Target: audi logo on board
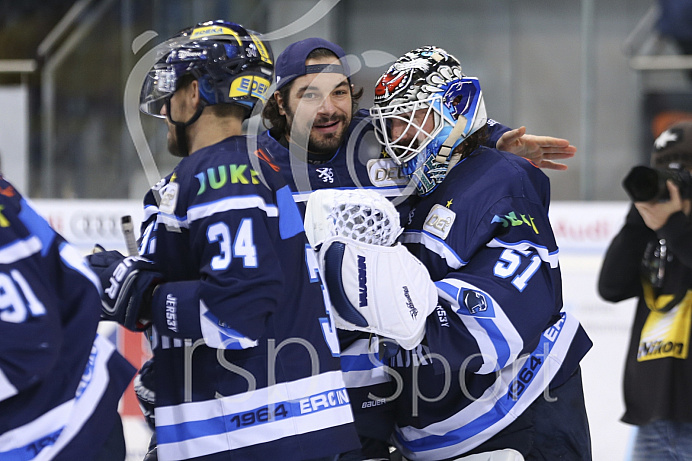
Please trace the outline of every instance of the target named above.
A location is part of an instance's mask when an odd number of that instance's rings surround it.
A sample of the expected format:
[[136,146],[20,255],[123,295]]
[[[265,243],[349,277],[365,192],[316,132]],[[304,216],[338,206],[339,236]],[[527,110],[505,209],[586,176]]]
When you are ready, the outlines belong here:
[[71,232],[75,237],[82,238],[96,239],[100,238],[107,239],[122,238],[120,223],[121,219],[119,215],[111,214],[76,213],[71,216],[69,224],[69,228]]

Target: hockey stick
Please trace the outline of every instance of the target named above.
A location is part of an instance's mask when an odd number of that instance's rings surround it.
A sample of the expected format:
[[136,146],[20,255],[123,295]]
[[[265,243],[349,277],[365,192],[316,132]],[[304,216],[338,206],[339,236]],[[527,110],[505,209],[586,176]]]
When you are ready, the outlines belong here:
[[136,240],[134,234],[134,227],[132,221],[131,215],[126,215],[121,217],[121,227],[125,240],[127,250],[129,256],[134,256],[139,254],[137,247]]

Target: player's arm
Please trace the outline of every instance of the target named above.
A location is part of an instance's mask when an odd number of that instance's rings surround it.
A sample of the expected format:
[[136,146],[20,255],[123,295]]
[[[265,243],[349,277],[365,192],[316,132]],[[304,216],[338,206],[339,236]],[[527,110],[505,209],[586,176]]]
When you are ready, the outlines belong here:
[[[493,208],[487,217],[508,215],[507,210],[522,210],[515,221],[498,219],[494,224],[488,219],[479,225],[477,235],[469,241],[479,242],[477,249],[466,263],[450,268],[445,276],[436,282],[440,303],[435,313],[428,318],[426,339],[431,351],[444,355],[454,370],[462,367],[471,372],[490,373],[510,365],[523,354],[534,349],[546,328],[558,319],[561,305],[560,279],[556,248],[546,216],[541,216],[541,207],[518,203],[502,203]],[[453,243],[448,247],[447,254],[454,254],[455,248]],[[439,240],[438,245],[450,245]]]
[[[554,137],[526,134],[526,128],[523,126],[516,129],[504,131],[497,140],[495,146],[498,150],[506,151],[528,159],[541,168],[556,170],[566,170],[568,166],[557,161],[572,158],[576,153],[576,147],[570,144],[568,140]],[[490,139],[495,139],[492,135]]]
[[199,258],[199,280],[161,283],[155,289],[152,300],[152,317],[159,333],[174,337],[203,338],[208,346],[222,348],[251,348],[264,333],[268,316],[278,307],[282,295],[283,275],[279,261],[281,237],[279,231],[280,211],[269,195],[262,194],[228,196],[210,203],[193,203],[188,214],[191,244],[194,252]]
[[[0,213],[0,294],[0,402],[41,381],[51,370],[59,352],[62,341],[60,319],[58,313],[48,303],[57,296],[44,281],[47,275],[45,266],[41,264],[41,251],[50,251],[47,247],[53,238],[58,238],[45,222],[45,233],[41,239],[28,229],[19,217],[19,196],[8,198],[4,194],[0,199],[2,206]],[[6,191],[12,187],[0,180],[0,186]],[[36,215],[26,207],[23,216]]]
[[606,252],[601,268],[598,281],[598,292],[605,300],[615,302],[638,296],[642,293],[641,276],[640,270],[642,259],[648,242],[655,239],[655,233],[647,227],[644,221],[634,205],[632,205],[625,220],[625,224],[611,242]]

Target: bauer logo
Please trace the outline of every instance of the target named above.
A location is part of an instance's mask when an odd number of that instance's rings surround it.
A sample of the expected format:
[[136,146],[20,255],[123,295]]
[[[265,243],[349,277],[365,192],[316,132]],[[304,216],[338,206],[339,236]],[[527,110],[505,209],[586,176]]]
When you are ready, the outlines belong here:
[[360,255],[358,257],[358,272],[359,294],[359,306],[364,307],[368,305],[367,294],[367,273],[366,260],[364,256]]
[[258,98],[265,102],[270,84],[268,80],[258,76],[246,76],[236,79],[232,82],[229,93],[229,97],[237,97],[250,96]]
[[423,230],[444,240],[448,235],[456,217],[456,213],[453,211],[439,204],[435,204],[429,213],[424,223]]

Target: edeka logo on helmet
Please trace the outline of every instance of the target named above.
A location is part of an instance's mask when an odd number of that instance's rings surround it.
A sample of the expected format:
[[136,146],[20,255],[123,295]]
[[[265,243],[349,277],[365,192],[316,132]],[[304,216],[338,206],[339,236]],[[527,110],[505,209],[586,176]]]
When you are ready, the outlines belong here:
[[487,118],[481,89],[477,78],[467,77],[463,74],[459,61],[443,49],[432,46],[426,46],[410,51],[400,58],[381,76],[375,87],[375,106],[369,110],[375,122],[375,132],[378,139],[385,147],[385,151],[399,164],[404,165],[402,171],[412,179],[420,195],[427,195],[443,180],[447,172],[459,159],[452,156],[454,149],[472,134],[485,125]]
[[189,75],[200,82],[201,93],[206,105],[212,105],[226,103],[239,104],[251,110],[257,102],[265,101],[273,70],[273,58],[270,48],[254,32],[234,23],[218,20],[206,22],[184,30],[166,42],[158,46],[161,50],[156,63],[148,74],[140,95],[140,109],[145,113],[162,118],[161,109],[179,86],[182,77]]
[[[187,156],[189,148],[186,129],[198,120],[207,105],[230,104],[242,107],[244,119],[249,118],[255,105],[266,100],[273,72],[273,58],[270,47],[263,42],[257,34],[235,23],[219,20],[201,23],[185,29],[158,47],[157,60],[148,73],[140,92],[140,110],[147,114],[166,119],[173,128],[169,137],[169,150],[176,156]],[[171,109],[171,99],[179,91],[196,81],[200,99],[193,113],[175,113]]]

